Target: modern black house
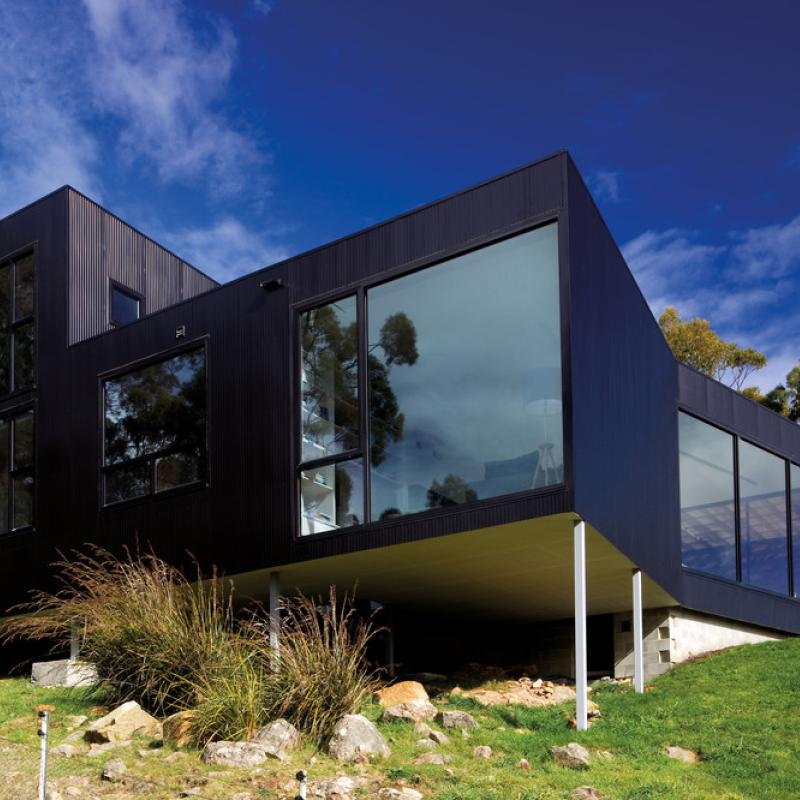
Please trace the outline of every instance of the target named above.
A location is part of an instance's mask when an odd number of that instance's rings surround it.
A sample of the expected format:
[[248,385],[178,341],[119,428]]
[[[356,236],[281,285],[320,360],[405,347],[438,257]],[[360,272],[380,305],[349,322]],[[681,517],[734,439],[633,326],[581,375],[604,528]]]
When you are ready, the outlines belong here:
[[580,679],[593,671],[650,676],[699,651],[800,632],[800,427],[676,362],[568,153],[557,154],[222,286],[67,186],[0,221],[0,607],[7,608],[48,582],[55,552],[91,542],[113,549],[145,543],[176,563],[192,556],[233,576],[239,593],[262,597],[296,588],[311,592],[357,584],[360,597],[383,603],[393,619],[395,660],[455,657],[466,638],[489,658],[501,652]]

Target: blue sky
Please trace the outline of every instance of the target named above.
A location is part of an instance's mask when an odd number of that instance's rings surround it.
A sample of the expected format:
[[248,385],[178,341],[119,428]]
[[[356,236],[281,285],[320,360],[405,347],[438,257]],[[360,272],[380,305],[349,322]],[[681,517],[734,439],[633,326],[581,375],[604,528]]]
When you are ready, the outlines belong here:
[[726,337],[766,350],[771,364],[754,381],[771,388],[800,357],[800,51],[800,6],[795,2],[622,3],[442,2],[375,3],[304,0],[219,0],[188,4],[172,0],[5,0],[0,6],[0,210],[3,215],[64,184],[72,184],[222,281],[362,227],[562,148],[571,150],[656,314],[671,302],[685,315],[702,314]]

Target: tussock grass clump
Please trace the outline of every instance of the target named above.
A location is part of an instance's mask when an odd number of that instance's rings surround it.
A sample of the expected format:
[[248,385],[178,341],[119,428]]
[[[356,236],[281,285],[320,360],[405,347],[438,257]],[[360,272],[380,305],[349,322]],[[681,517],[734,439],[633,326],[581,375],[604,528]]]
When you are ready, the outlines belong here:
[[55,593],[36,591],[31,600],[13,609],[24,614],[0,622],[1,639],[55,640],[61,648],[69,642],[73,628],[77,626],[81,642],[81,658],[95,663],[102,686],[113,703],[134,699],[153,713],[165,713],[191,705],[193,688],[187,679],[223,656],[237,635],[231,600],[231,585],[215,575],[208,582],[190,582],[184,574],[153,554],[126,554],[120,558],[101,548],[92,546],[86,553],[74,553],[54,564],[60,588]]
[[377,674],[367,668],[367,646],[377,631],[370,620],[357,616],[351,595],[338,598],[333,586],[324,605],[317,599],[300,596],[283,600],[279,658],[275,661],[270,688],[273,715],[285,717],[318,741],[330,734],[336,722],[344,715],[359,710],[378,687]]
[[213,739],[245,739],[265,723],[283,716],[316,741],[321,741],[344,714],[357,712],[377,687],[377,677],[367,664],[367,645],[376,632],[371,620],[358,617],[351,595],[339,599],[333,586],[324,601],[301,596],[281,599],[280,654],[269,647],[269,617],[259,605],[240,618],[233,612],[233,583],[214,575],[207,581],[193,581],[152,553],[118,556],[94,546],[85,553],[74,553],[55,564],[60,588],[53,593],[37,591],[30,601],[13,609],[21,615],[0,620],[0,640],[54,640],[58,648],[66,645],[76,625],[81,639],[81,657],[94,663],[109,702],[135,700],[152,713],[164,715],[176,710],[194,709],[197,744]]

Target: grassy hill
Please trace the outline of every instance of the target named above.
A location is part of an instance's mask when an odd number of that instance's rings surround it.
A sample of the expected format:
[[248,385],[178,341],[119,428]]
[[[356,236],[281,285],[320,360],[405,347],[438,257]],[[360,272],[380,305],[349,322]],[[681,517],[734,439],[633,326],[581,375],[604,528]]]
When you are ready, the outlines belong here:
[[[365,776],[373,782],[363,791],[366,797],[377,786],[409,785],[422,792],[426,800],[459,800],[569,798],[576,787],[591,784],[612,800],[643,800],[650,798],[746,800],[800,797],[800,639],[732,649],[675,669],[652,683],[643,697],[616,685],[597,688],[593,695],[603,716],[584,734],[568,728],[569,705],[536,710],[513,707],[484,709],[463,698],[453,698],[444,705],[468,710],[481,724],[466,741],[456,732],[449,744],[437,750],[455,757],[448,767],[411,764],[422,751],[409,724],[401,722],[380,725],[393,751],[387,762],[365,766],[342,766],[308,748],[296,752],[288,763],[267,762],[265,771],[255,773],[206,767],[192,751],[166,762],[169,747],[145,757],[137,755],[138,744],[98,758],[51,758],[53,782],[62,793],[68,785],[82,786],[80,797],[174,798],[188,786],[201,786],[201,798],[229,798],[240,792],[254,800],[293,795],[281,790],[298,768],[308,768],[312,779],[340,774]],[[0,798],[34,797],[37,743],[34,707],[41,702],[54,706],[52,746],[66,736],[68,715],[85,713],[99,699],[77,691],[32,689],[23,679],[0,680]],[[578,772],[554,765],[548,747],[577,740],[591,751],[610,750],[612,758],[593,757],[591,769]],[[98,781],[105,760],[122,757],[129,769],[125,786]],[[694,766],[668,759],[660,751],[669,744],[697,751],[703,760]],[[472,757],[476,745],[490,745],[494,755],[487,761]],[[530,761],[530,771],[516,767],[521,757]],[[381,711],[375,706],[366,711],[375,720]],[[205,782],[210,771],[218,774]]]

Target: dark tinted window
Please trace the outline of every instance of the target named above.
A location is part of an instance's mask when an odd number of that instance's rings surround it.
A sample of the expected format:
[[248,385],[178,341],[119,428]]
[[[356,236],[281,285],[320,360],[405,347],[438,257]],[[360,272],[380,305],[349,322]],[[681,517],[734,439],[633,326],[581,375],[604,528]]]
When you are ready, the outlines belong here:
[[690,416],[679,413],[680,488],[682,561],[685,566],[734,580],[736,576],[735,498],[733,436]]
[[375,287],[367,292],[369,401],[372,517],[378,519],[549,486],[563,482],[561,366],[557,227],[554,223]]
[[10,530],[24,529],[33,525],[34,497],[34,417],[31,409],[0,420],[0,533],[6,533]]
[[127,292],[120,288],[112,285],[111,290],[111,322],[116,325],[123,325],[128,324],[140,318],[140,299],[132,293]]
[[22,256],[0,262],[0,394],[32,387],[35,375],[34,364],[35,344],[34,340],[35,266],[33,252]]
[[739,445],[739,464],[741,559],[742,582],[785,594],[788,590],[788,554],[786,488],[786,461],[760,448],[740,440]]
[[792,524],[794,595],[800,598],[800,467],[794,464],[790,464],[790,477]]
[[106,381],[104,385],[104,468],[105,502],[110,503],[195,482],[204,478],[206,473],[206,421],[205,354],[203,349],[187,352]]

